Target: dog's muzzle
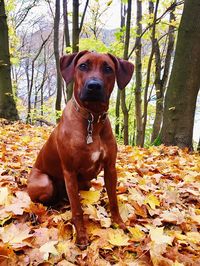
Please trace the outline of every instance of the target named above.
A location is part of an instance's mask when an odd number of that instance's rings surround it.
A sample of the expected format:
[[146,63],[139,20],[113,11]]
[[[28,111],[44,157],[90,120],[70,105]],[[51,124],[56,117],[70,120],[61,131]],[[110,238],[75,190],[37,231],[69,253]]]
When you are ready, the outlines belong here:
[[103,81],[94,78],[86,81],[84,86],[82,90],[81,91],[80,96],[80,100],[83,101],[94,101],[105,102],[106,97],[105,96],[105,90]]

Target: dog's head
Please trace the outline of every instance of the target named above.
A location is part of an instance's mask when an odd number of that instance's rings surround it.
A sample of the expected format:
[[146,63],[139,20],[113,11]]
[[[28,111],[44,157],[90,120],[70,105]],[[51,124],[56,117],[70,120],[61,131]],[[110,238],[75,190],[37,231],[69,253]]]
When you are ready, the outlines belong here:
[[125,60],[116,57],[110,54],[100,54],[95,52],[84,51],[63,56],[60,60],[60,65],[61,73],[67,85],[74,79],[74,94],[77,101],[83,106],[94,111],[93,109],[104,109],[108,106],[109,98],[114,86],[116,79],[119,89],[124,89],[129,82],[132,76],[134,68],[133,64]]

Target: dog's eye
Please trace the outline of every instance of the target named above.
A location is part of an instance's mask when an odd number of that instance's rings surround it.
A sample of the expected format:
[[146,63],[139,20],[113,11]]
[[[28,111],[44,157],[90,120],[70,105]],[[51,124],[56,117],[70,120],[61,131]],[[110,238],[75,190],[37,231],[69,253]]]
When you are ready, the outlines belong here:
[[83,63],[79,65],[79,69],[82,71],[87,71],[88,69],[88,65],[84,63]]
[[109,66],[105,66],[104,68],[104,72],[109,74],[112,73],[113,73],[113,69]]

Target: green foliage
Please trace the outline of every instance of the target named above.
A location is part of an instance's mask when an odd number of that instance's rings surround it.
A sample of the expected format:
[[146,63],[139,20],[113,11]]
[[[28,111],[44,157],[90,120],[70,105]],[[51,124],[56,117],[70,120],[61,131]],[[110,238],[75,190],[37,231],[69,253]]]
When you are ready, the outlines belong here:
[[94,38],[81,38],[79,42],[79,49],[82,50],[87,50],[96,51],[101,53],[105,53],[108,52],[108,49],[101,40],[97,40]]

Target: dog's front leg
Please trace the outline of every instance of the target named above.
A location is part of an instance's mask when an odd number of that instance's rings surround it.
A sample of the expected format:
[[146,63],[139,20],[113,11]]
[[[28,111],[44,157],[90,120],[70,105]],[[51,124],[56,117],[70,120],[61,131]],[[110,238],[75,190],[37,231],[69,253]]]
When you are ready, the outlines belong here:
[[118,224],[121,229],[126,229],[126,227],[119,213],[116,191],[117,180],[117,176],[116,172],[115,165],[105,165],[104,170],[104,176],[105,184],[109,200],[112,219],[113,222]]
[[88,238],[83,219],[83,212],[81,206],[79,195],[77,177],[75,173],[69,172],[65,169],[64,170],[64,174],[65,184],[68,196],[70,203],[72,214],[72,221],[75,226],[77,236],[76,238],[76,242],[80,249],[85,249],[88,244]]

